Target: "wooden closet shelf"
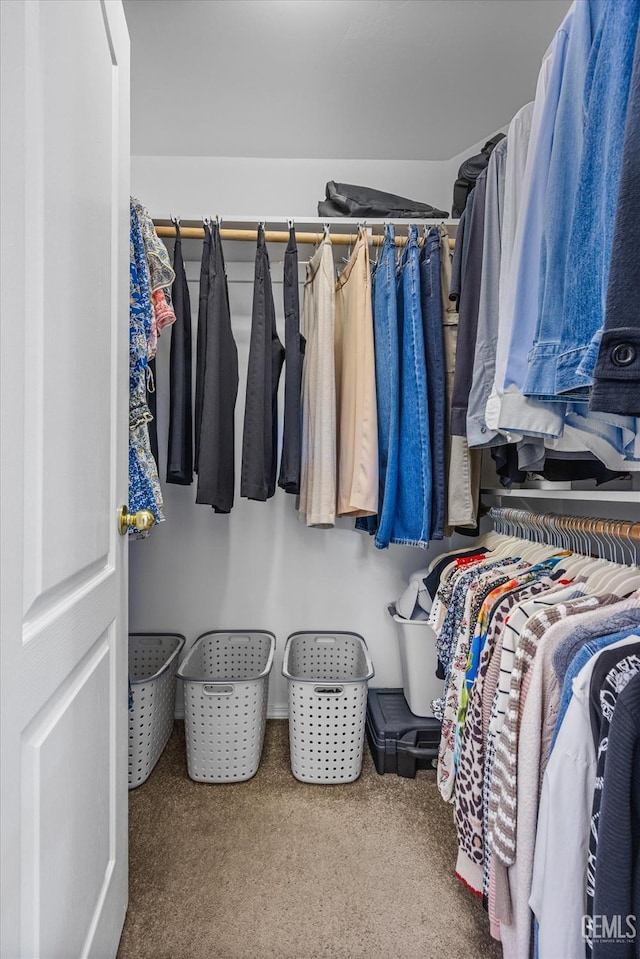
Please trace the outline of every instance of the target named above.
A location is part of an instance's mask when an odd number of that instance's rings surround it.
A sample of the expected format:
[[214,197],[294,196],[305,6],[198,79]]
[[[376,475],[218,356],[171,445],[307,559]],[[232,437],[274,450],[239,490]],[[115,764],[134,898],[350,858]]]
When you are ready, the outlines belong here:
[[481,488],[482,495],[498,498],[532,499],[553,500],[598,501],[636,504],[640,508],[640,490],[559,489],[547,489],[537,488],[527,489]]

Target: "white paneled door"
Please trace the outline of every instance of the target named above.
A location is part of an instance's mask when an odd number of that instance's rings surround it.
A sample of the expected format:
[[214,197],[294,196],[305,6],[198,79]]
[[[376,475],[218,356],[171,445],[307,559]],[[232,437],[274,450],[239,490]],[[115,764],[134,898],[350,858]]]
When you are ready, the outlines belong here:
[[1,20],[1,458],[1,627],[0,650],[1,717],[1,959],[114,957],[118,944],[127,902],[127,786],[126,543],[117,532],[117,508],[127,500],[129,94],[129,42],[121,0],[1,0]]

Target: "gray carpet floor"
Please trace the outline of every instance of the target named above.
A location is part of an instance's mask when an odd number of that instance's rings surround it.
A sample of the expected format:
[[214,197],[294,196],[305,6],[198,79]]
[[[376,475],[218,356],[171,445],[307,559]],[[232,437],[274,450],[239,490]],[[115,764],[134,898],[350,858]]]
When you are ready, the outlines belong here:
[[247,783],[216,785],[194,783],[187,776],[183,726],[180,722],[149,781],[130,794],[130,904],[117,959],[460,959],[500,957],[500,946],[489,937],[487,918],[480,903],[453,876],[457,848],[451,808],[440,800],[433,771],[419,771],[415,780],[377,774],[366,744],[362,776],[355,784],[324,786],[301,784],[292,777],[289,764],[287,722],[269,720],[259,773]]

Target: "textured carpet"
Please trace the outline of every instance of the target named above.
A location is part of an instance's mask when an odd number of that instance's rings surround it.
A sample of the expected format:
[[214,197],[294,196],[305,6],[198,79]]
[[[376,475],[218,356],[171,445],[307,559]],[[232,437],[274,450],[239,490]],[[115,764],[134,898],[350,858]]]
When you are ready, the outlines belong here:
[[130,794],[130,903],[117,959],[366,959],[459,959],[500,957],[500,946],[489,938],[487,918],[478,902],[453,876],[457,848],[451,808],[440,800],[433,771],[419,772],[415,781],[376,773],[366,743],[363,773],[356,783],[339,786],[304,785],[294,780],[289,768],[287,721],[269,721],[260,769],[254,779],[241,784],[213,785],[195,783],[187,777],[183,725],[179,723],[151,779]]

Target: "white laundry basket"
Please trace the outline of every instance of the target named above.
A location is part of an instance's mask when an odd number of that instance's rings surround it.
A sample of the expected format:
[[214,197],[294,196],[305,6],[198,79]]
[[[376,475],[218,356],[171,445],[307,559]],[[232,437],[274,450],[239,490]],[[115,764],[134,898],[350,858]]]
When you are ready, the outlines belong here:
[[176,670],[179,655],[185,643],[184,635],[170,633],[130,633],[128,655],[132,702],[128,715],[129,720],[128,781],[129,789],[135,788],[147,780],[165,747],[173,729],[176,692]]
[[250,779],[258,771],[265,731],[269,679],[275,648],[275,637],[271,632],[250,630],[214,630],[199,636],[177,673],[184,685],[185,701],[185,725],[188,773],[193,780],[205,782],[236,782]]
[[282,671],[288,682],[290,754],[293,775],[300,781],[314,783],[345,783],[357,780],[361,770],[365,729],[368,681],[373,677],[374,671],[364,639],[353,632],[330,632],[304,631],[290,635],[285,647]]
[[436,677],[438,662],[435,632],[429,623],[426,613],[409,620],[397,615],[395,604],[390,604],[387,608],[397,626],[404,695],[412,713],[419,717],[433,717],[432,701],[444,696],[444,682]]

